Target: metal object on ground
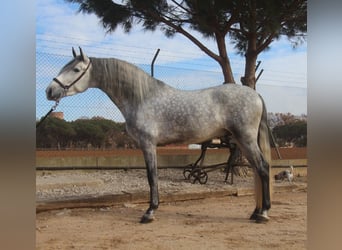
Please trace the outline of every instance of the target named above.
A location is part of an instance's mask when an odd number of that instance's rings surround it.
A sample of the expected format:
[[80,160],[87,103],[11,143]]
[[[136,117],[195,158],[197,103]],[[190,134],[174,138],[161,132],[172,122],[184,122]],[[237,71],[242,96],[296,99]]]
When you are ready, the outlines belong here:
[[[251,166],[245,161],[244,161],[241,153],[239,149],[235,143],[231,141],[231,136],[226,136],[219,139],[212,140],[202,143],[201,148],[201,154],[199,158],[194,163],[189,165],[185,167],[183,171],[183,175],[186,180],[190,180],[194,183],[198,182],[201,184],[206,184],[208,179],[208,173],[219,169],[223,170],[226,174],[225,183],[228,183],[228,177],[231,173],[231,180],[230,184],[233,184],[233,175],[247,176],[248,172],[247,167]],[[203,166],[203,163],[207,148],[229,148],[230,154],[227,162],[207,166]],[[237,167],[245,167],[240,171],[235,170]]]

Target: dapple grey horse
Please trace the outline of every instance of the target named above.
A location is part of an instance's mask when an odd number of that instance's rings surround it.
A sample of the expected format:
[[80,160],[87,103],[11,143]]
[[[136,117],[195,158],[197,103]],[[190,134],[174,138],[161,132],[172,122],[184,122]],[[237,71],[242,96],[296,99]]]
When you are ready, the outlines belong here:
[[125,119],[127,132],[136,141],[143,152],[147,170],[148,181],[150,188],[150,205],[141,219],[142,224],[154,220],[154,213],[159,205],[156,146],[179,142],[186,143],[201,143],[214,138],[231,134],[255,171],[255,186],[256,206],[250,218],[258,222],[265,222],[269,220],[267,213],[271,206],[270,158],[270,147],[268,135],[267,116],[264,101],[253,89],[235,84],[226,84],[201,90],[187,91],[176,89],[152,77],[134,65],[121,60],[110,58],[95,58],[89,57],[80,49],[79,55],[72,49],[73,59],[62,68],[46,89],[47,99],[58,101],[62,98],[83,92],[89,88],[98,88],[105,92],[120,110]]

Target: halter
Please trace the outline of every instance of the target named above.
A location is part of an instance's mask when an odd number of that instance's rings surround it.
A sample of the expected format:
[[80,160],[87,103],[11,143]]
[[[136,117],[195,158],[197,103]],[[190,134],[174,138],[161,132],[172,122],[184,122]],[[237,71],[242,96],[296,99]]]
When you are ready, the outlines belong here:
[[76,83],[82,78],[89,68],[91,63],[91,61],[89,58],[89,63],[86,68],[85,71],[82,72],[80,76],[76,78],[73,82],[68,85],[63,84],[61,81],[56,78],[53,78],[53,81],[57,82],[64,90],[66,93],[70,87],[71,87]]

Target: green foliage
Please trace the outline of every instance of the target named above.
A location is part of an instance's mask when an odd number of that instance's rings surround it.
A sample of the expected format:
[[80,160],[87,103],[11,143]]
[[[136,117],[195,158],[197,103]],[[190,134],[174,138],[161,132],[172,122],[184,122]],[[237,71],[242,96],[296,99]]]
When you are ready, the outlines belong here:
[[90,119],[79,119],[75,121],[69,122],[56,118],[48,117],[36,131],[36,148],[90,148],[88,147],[96,148],[116,148],[123,147],[136,148],[136,144],[128,135],[125,131],[125,123],[117,123],[113,121],[97,117]]
[[275,0],[271,1],[267,0],[253,1],[238,1],[237,5],[238,15],[238,22],[234,27],[230,35],[233,40],[232,42],[240,53],[244,55],[249,49],[249,43],[253,39],[255,39],[255,53],[258,54],[262,51],[269,48],[269,44],[274,40],[278,39],[282,35],[287,36],[293,44],[298,44],[305,38],[304,33],[306,33],[307,27],[307,23],[306,19],[307,15],[307,1],[288,0],[290,1]]
[[275,138],[278,145],[281,146],[285,146],[291,144],[298,147],[303,147],[307,146],[307,122],[305,121],[293,121],[295,122],[285,124],[283,125],[279,125],[273,128],[273,134]]
[[185,0],[181,1],[151,0],[131,0],[123,1],[101,0],[65,0],[65,1],[79,4],[79,11],[88,14],[93,13],[100,19],[103,26],[108,32],[113,32],[118,26],[122,26],[126,32],[129,32],[135,23],[140,23],[147,30],[153,31],[159,28],[164,31],[166,36],[171,36],[178,32],[181,33],[187,29],[199,31],[204,37],[216,38],[217,33],[224,37],[229,32],[233,42],[240,53],[246,52],[250,36],[254,34],[257,35],[258,45],[266,48],[273,39],[277,39],[281,34],[297,41],[302,38],[307,29],[307,0],[290,0],[286,1],[280,0],[233,0],[229,1],[215,0]]
[[47,148],[51,147],[58,148],[62,147],[66,147],[70,140],[70,138],[74,137],[76,133],[75,132],[74,128],[68,123],[63,120],[57,118],[49,117],[43,122],[39,128],[36,133],[36,142],[37,146],[42,147],[47,147]]
[[72,126],[73,126],[76,132],[77,136],[77,141],[79,145],[83,146],[83,147],[88,145],[89,144],[97,148],[101,147],[105,137],[105,134],[103,130],[99,124],[94,123],[94,121],[90,120],[91,121],[83,120],[76,120],[78,121],[73,122]]

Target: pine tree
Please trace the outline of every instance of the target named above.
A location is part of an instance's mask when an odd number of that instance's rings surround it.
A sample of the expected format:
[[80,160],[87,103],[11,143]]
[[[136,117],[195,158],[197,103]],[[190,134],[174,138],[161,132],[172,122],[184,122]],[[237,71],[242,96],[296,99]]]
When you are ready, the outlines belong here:
[[[305,39],[307,25],[307,0],[234,0],[230,1],[214,0],[130,0],[123,1],[101,0],[64,0],[79,5],[79,11],[85,13],[94,13],[100,20],[106,32],[113,32],[120,24],[126,32],[130,32],[134,25],[141,24],[145,30],[152,30],[161,29],[168,38],[181,33],[220,65],[224,78],[224,83],[235,83],[227,50],[226,41],[229,40],[235,47],[240,54],[245,56],[245,72],[241,80],[242,84],[255,88],[255,67],[258,55],[269,47],[272,42],[283,35],[288,37],[294,46]],[[200,32],[204,38],[215,39],[217,47],[217,53],[209,49],[202,41],[195,37],[193,31]]]

